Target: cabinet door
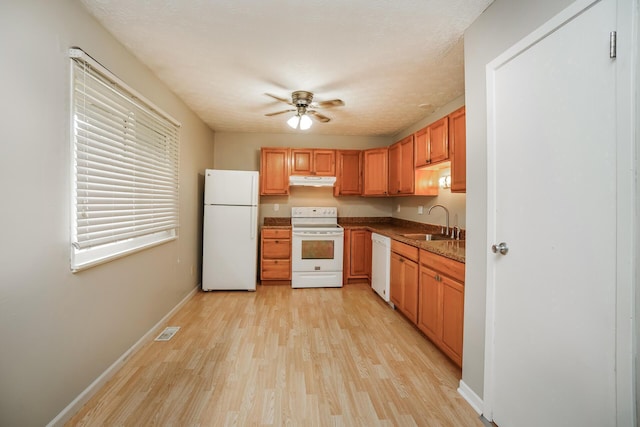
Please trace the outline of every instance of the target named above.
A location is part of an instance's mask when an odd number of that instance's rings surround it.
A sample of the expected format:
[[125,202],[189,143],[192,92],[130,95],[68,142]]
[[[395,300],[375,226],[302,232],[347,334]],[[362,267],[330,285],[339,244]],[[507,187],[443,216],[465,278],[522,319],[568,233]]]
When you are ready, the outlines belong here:
[[465,106],[454,112],[449,115],[449,139],[451,159],[451,192],[466,192],[466,114]]
[[360,195],[362,192],[362,151],[358,150],[338,150],[336,154],[337,158],[336,181],[334,188],[334,196],[351,195]]
[[414,142],[413,135],[409,135],[409,136],[400,141],[400,151],[399,192],[401,194],[413,194],[414,192],[415,173],[414,164]]
[[335,150],[331,150],[315,149],[313,152],[312,174],[320,176],[335,176],[336,172],[335,163]]
[[289,149],[285,148],[261,148],[260,182],[260,195],[289,195]]
[[443,117],[443,118],[435,122],[428,126],[429,154],[429,164],[432,164],[447,160],[449,159],[448,130],[448,117]]
[[414,142],[415,146],[414,153],[414,161],[415,167],[421,167],[429,165],[428,135],[428,128],[425,127],[414,134]]
[[418,283],[419,277],[418,264],[412,260],[406,259],[403,263],[403,270],[402,274],[404,297],[403,295],[404,307],[403,311],[407,318],[415,324],[417,323],[418,315],[418,293],[419,295]]
[[446,277],[441,277],[442,289],[442,344],[445,351],[458,365],[461,365],[462,359],[463,331],[464,303],[464,286],[460,283]]
[[368,196],[383,196],[387,195],[388,189],[387,183],[388,181],[388,149],[386,148],[364,150],[364,188],[363,195]]
[[311,175],[313,166],[313,149],[291,149],[291,175]]
[[366,249],[366,230],[351,230],[350,255],[350,276],[367,276]]
[[401,164],[401,147],[399,142],[392,145],[388,148],[388,191],[389,195],[395,195],[400,193],[400,186]]
[[391,252],[390,261],[390,299],[396,307],[402,310],[404,306],[402,280],[402,265],[404,261],[404,258],[395,252]]
[[439,280],[436,272],[421,265],[420,269],[419,288],[419,302],[418,327],[438,346],[442,335],[442,295],[442,286]]

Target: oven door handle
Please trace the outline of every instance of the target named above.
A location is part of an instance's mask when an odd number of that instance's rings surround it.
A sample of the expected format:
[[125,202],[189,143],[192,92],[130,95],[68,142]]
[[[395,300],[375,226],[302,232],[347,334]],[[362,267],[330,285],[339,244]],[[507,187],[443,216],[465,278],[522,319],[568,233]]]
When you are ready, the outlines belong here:
[[343,236],[343,232],[298,232],[292,231],[293,236],[302,237],[338,237]]

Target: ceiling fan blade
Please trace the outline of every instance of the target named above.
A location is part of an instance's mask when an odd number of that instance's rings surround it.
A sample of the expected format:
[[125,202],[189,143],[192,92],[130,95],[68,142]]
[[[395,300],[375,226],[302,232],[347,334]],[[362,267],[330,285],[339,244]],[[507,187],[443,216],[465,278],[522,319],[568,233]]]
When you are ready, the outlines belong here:
[[279,112],[269,113],[265,114],[265,116],[272,116],[281,114],[289,112],[293,112],[298,111],[295,109],[286,109],[288,110],[277,111]]
[[266,93],[264,94],[275,99],[281,102],[291,105],[293,105],[290,100],[283,98],[277,96],[269,93]]
[[307,110],[306,112],[312,117],[317,120],[323,123],[326,123],[330,121],[330,118],[327,117],[313,110]]
[[336,99],[332,100],[316,102],[313,102],[313,105],[318,107],[321,108],[328,108],[332,107],[343,106],[345,105],[344,101],[343,101],[339,99]]

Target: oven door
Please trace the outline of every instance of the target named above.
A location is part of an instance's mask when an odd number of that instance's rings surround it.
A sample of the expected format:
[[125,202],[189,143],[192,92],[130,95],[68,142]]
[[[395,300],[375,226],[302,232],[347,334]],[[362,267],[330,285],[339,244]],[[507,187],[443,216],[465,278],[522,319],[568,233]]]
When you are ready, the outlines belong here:
[[341,272],[343,268],[343,248],[344,234],[343,229],[327,231],[316,230],[312,231],[297,231],[294,229],[292,233],[292,272]]

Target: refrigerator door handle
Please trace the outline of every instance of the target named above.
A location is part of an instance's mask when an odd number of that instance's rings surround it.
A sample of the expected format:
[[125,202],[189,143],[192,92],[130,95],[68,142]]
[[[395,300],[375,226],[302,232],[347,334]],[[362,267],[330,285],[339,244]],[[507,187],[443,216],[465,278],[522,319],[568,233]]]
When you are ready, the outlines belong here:
[[256,237],[257,223],[257,206],[252,206],[251,209],[251,214],[250,231],[250,235],[251,239],[255,239]]
[[256,205],[258,204],[258,200],[257,181],[257,174],[256,174],[252,176],[251,185],[252,204]]

